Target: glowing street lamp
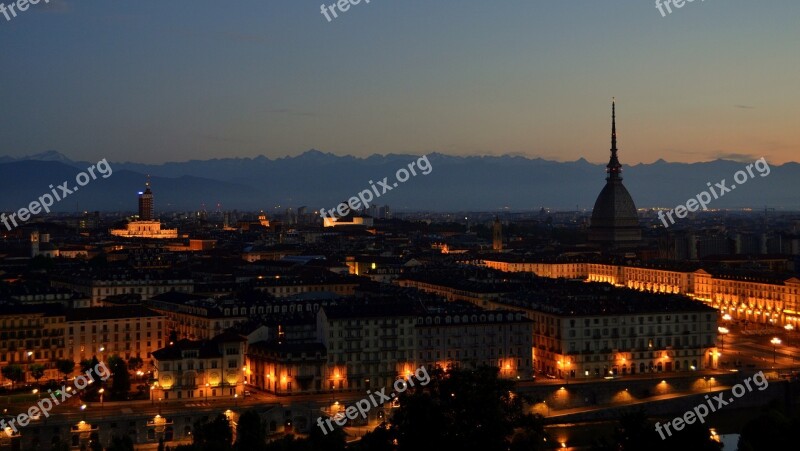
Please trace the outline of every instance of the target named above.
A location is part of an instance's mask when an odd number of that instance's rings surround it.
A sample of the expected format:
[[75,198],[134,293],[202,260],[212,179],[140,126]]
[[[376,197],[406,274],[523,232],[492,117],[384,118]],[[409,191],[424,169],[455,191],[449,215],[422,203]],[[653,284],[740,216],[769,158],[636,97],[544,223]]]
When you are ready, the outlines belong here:
[[730,314],[727,313],[722,316],[722,319],[726,321],[730,321],[732,318]]
[[783,342],[777,337],[773,337],[770,342],[773,346],[773,363],[776,363],[776,358],[777,346],[781,344]]
[[791,333],[794,329],[794,326],[791,324],[786,324],[784,327],[784,328],[787,332],[786,338],[787,342],[787,346],[789,346],[789,338]]
[[721,336],[721,349],[724,350],[724,339],[725,335],[729,333],[729,329],[725,327],[720,327],[722,326],[718,327],[718,331]]

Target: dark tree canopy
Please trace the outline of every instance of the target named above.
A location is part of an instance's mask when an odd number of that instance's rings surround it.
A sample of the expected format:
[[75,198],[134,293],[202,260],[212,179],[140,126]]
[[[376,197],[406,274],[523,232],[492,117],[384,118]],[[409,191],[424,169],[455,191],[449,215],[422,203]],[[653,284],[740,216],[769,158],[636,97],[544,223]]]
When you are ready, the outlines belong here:
[[264,448],[266,441],[266,428],[257,412],[253,410],[248,410],[242,414],[239,418],[237,426],[237,440],[235,448],[241,451],[256,451]]
[[220,413],[214,420],[207,422],[199,421],[195,423],[193,433],[193,445],[194,451],[228,451],[232,450],[232,433],[228,419],[224,414]]
[[526,413],[526,400],[514,392],[515,382],[498,378],[498,368],[486,367],[474,371],[430,369],[431,382],[426,386],[417,385],[399,396],[400,405],[386,424],[367,434],[357,448],[361,451],[409,451],[423,449],[456,449],[468,451],[505,450],[535,451],[544,447],[546,435],[541,416]]

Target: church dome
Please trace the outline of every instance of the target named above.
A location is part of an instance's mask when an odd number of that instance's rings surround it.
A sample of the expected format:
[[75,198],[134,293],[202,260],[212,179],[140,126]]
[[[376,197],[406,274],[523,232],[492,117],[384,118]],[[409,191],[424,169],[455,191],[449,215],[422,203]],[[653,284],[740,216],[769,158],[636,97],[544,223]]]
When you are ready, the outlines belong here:
[[622,169],[618,156],[615,115],[615,103],[612,103],[612,144],[610,161],[607,166],[607,173],[606,184],[598,196],[592,213],[589,237],[590,241],[613,246],[624,244],[635,244],[641,241],[641,231],[636,207],[630,194],[623,184],[621,175]]
[[591,218],[591,227],[638,227],[639,225],[637,210],[633,200],[627,189],[621,182],[613,182],[609,181],[605,186],[597,198],[594,207]]

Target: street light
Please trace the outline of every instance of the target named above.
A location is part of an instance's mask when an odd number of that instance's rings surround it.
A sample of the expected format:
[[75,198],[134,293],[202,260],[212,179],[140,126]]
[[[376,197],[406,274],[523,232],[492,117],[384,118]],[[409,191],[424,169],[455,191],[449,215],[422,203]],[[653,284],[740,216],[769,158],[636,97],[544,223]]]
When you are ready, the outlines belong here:
[[725,335],[729,333],[729,329],[725,327],[720,326],[719,328],[718,326],[718,331],[722,338],[721,343],[721,349],[724,350],[724,339]]
[[773,346],[773,363],[776,363],[776,358],[777,346],[781,344],[783,342],[777,337],[773,337],[770,342]]
[[732,318],[730,314],[727,313],[722,316],[722,319],[726,321],[730,321]]
[[98,392],[100,395],[101,408],[103,407],[104,395],[104,388],[100,388]]
[[208,398],[208,392],[210,389],[210,385],[211,384],[207,383],[205,385],[206,388],[205,393],[205,399],[207,402]]
[[791,324],[786,324],[784,327],[787,332],[786,338],[787,342],[787,346],[789,346],[789,338],[792,331],[793,329],[794,331],[794,326]]

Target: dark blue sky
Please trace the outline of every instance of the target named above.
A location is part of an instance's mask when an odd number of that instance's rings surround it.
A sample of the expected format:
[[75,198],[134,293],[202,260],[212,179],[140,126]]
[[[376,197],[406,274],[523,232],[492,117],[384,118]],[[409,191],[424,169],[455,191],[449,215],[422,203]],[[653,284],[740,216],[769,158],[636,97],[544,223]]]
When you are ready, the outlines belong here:
[[622,163],[707,160],[721,156],[744,158],[766,156],[775,163],[797,159],[800,142],[797,107],[800,103],[800,3],[795,0],[697,0],[663,18],[651,0],[493,0],[375,0],[359,4],[330,23],[320,14],[320,0],[134,0],[51,0],[51,6],[35,5],[9,22],[0,15],[0,154],[18,156],[54,149],[75,159],[152,162],[260,155],[275,157],[298,154],[310,148],[341,154],[440,152],[461,155],[512,153],[561,160],[587,159],[598,162],[607,160],[610,97],[617,96]]

